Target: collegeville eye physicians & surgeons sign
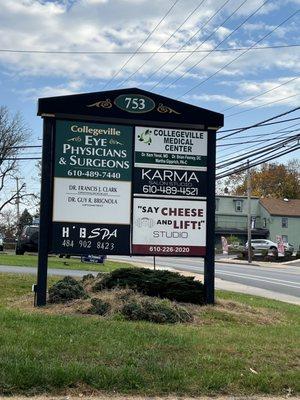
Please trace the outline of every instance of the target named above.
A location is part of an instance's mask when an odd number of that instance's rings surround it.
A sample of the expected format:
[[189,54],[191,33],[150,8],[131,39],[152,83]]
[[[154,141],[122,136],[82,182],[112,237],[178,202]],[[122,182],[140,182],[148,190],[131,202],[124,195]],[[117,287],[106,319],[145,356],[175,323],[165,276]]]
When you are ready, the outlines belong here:
[[56,121],[56,128],[53,208],[53,225],[52,250],[56,252],[63,252],[74,249],[78,252],[96,254],[94,253],[128,254],[130,250],[131,201],[132,147],[133,127],[118,125],[96,124],[86,122],[72,121]]
[[223,125],[223,115],[149,92],[134,88],[39,99],[38,114],[44,119],[42,174],[42,180],[37,298],[38,305],[45,304],[47,260],[48,253],[76,255],[90,254],[125,255],[199,256],[212,263],[214,243],[215,139],[216,130]]

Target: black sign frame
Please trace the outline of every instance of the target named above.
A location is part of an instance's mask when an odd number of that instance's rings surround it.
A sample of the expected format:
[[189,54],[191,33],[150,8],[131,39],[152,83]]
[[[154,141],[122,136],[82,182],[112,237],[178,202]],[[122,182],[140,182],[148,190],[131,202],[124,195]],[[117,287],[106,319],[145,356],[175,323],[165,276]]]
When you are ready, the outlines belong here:
[[[105,123],[127,125],[132,127],[139,126],[157,126],[169,128],[203,130],[207,131],[207,186],[206,191],[207,195],[206,242],[206,254],[204,258],[204,273],[205,299],[207,304],[214,304],[214,241],[215,219],[215,168],[216,146],[216,132],[223,124],[223,115],[206,110],[138,89],[127,89],[119,91],[96,93],[45,99],[40,99],[38,115],[41,115],[44,121],[43,133],[41,196],[39,248],[37,283],[36,288],[36,306],[46,305],[48,256],[51,238],[53,203],[53,195],[55,134],[56,120],[73,120],[90,123]],[[157,112],[164,102],[164,110],[170,110],[157,115],[151,121],[144,118],[145,116],[141,113],[135,115],[131,112],[127,115],[125,110],[115,109],[112,117],[107,116],[102,111],[97,115],[93,115],[88,111],[86,115],[83,114],[81,108],[77,110],[76,105],[81,98],[86,103],[92,104],[95,96],[107,97],[108,94],[116,99],[121,94],[140,93],[147,96],[158,105]],[[131,222],[133,209],[133,189],[131,199]],[[133,155],[132,177],[134,176],[134,153]],[[186,117],[180,114],[188,115],[188,124]],[[175,113],[170,120],[170,114]],[[179,108],[183,112],[176,112]],[[152,114],[156,110],[150,110]],[[178,257],[183,255],[178,253]]]

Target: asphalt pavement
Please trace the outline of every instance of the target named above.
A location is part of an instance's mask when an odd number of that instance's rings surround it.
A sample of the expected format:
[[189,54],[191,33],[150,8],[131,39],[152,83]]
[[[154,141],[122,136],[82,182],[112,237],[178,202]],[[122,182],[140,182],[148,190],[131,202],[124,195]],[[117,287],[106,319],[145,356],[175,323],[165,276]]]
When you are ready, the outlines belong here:
[[[241,264],[235,264],[228,259],[226,263],[216,262],[216,288],[262,296],[297,304],[300,304],[300,261],[289,265],[264,266]],[[156,257],[156,267],[164,269],[171,269],[177,271],[185,271],[197,275],[203,275],[203,258],[198,258]],[[111,256],[110,259],[122,261],[142,264],[146,266],[153,267],[153,257],[139,257]],[[0,266],[0,272],[6,272],[36,275],[37,269],[32,267],[4,266]],[[48,275],[71,275],[75,277],[80,277],[92,271],[60,269],[54,269],[52,268],[48,270]],[[97,268],[95,264],[95,273],[97,273]]]
[[[226,263],[216,262],[216,270],[215,275],[219,280],[263,290],[260,292],[256,290],[254,294],[264,293],[263,291],[268,291],[273,294],[272,298],[276,298],[281,300],[290,296],[296,299],[300,302],[300,265],[296,264],[285,265],[267,266],[267,267],[256,265],[240,264],[230,263],[230,258]],[[174,270],[191,272],[197,274],[203,274],[204,269],[203,258],[198,258],[156,257],[155,261],[157,266]],[[118,257],[116,256],[112,259],[119,260],[136,262],[153,266],[153,257]],[[215,285],[220,287],[221,285]],[[235,286],[232,290],[235,290]]]

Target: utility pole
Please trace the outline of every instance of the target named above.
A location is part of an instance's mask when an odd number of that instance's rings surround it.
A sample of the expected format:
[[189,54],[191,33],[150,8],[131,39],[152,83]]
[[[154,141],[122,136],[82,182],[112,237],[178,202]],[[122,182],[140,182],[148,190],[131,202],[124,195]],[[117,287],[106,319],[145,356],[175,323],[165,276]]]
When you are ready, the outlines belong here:
[[19,184],[19,179],[21,178],[15,177],[16,183],[16,200],[15,200],[17,208],[17,233],[19,236],[20,232],[20,201]]
[[247,161],[247,167],[248,165],[247,172],[247,196],[248,208],[247,223],[248,249],[248,263],[252,263],[251,234],[252,223],[251,212],[251,180],[250,163],[248,159]]

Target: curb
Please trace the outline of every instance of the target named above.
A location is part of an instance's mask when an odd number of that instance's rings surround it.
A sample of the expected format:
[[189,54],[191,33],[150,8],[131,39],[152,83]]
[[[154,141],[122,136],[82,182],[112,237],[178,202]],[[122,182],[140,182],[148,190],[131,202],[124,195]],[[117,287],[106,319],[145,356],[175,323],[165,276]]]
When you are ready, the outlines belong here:
[[263,262],[260,263],[256,262],[250,264],[245,262],[238,262],[235,260],[228,261],[226,260],[219,260],[215,259],[215,263],[220,263],[229,264],[250,266],[265,267],[279,268],[280,267],[287,267],[291,265],[296,262],[300,262],[300,260],[294,260],[282,263],[277,263],[269,262],[271,263]]

